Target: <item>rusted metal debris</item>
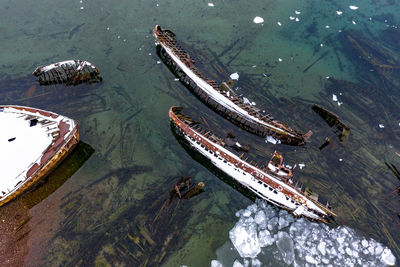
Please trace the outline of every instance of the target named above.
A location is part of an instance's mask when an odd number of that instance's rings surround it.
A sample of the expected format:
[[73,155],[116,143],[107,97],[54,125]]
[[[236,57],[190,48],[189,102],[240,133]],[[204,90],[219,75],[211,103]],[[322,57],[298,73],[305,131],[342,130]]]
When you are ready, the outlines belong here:
[[[325,120],[330,127],[331,127],[335,126],[339,132],[339,140],[342,141],[349,135],[350,128],[341,121],[338,116],[324,108],[318,105],[314,104],[312,108],[319,116]],[[321,145],[320,149],[326,146],[330,141],[328,137],[329,140],[325,140],[325,142],[323,145]],[[326,142],[325,146],[324,145]]]
[[205,157],[217,168],[253,192],[258,196],[278,206],[290,211],[296,216],[304,216],[310,219],[326,222],[330,220],[335,214],[330,208],[328,204],[324,205],[319,202],[316,194],[310,194],[293,184],[292,175],[292,171],[283,165],[283,157],[279,152],[275,152],[270,161],[266,164],[258,164],[252,161],[248,161],[248,157],[244,159],[244,152],[240,157],[229,150],[223,139],[218,137],[208,130],[204,129],[197,123],[183,115],[181,107],[171,107],[169,111],[169,117],[178,135],[182,136],[186,143],[193,149]]
[[203,182],[199,182],[199,183],[195,185],[191,184],[191,176],[187,177],[181,177],[170,191],[169,203],[171,203],[174,197],[177,196],[181,199],[188,199],[193,197],[205,191],[204,190],[205,185]]
[[40,66],[36,68],[32,74],[37,77],[39,77],[38,82],[39,80],[40,85],[44,85],[63,84],[67,86],[74,85],[74,86],[83,83],[97,83],[102,81],[99,70],[91,63],[87,61],[81,60],[68,60],[66,61],[59,62],[45,66]]
[[229,84],[224,82],[220,86],[216,81],[206,78],[197,68],[193,59],[177,40],[175,35],[172,31],[163,29],[157,24],[153,30],[153,34],[159,44],[158,49],[158,53],[163,62],[170,67],[172,71],[188,89],[192,91],[201,101],[210,107],[215,111],[236,125],[247,131],[265,138],[269,136],[279,140],[283,143],[290,145],[304,145],[306,141],[311,135],[311,131],[306,134],[299,133],[291,128],[287,125],[274,119],[270,114],[265,114],[259,109],[245,102],[242,98],[238,97]]

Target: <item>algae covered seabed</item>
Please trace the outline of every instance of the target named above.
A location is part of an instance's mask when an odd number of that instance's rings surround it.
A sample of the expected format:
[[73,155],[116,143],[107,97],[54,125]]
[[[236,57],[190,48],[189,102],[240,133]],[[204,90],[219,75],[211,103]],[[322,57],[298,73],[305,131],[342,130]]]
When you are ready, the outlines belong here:
[[[82,144],[78,153],[82,153],[59,167],[68,179],[56,172],[46,181],[57,188],[37,192],[47,197],[27,195],[1,208],[2,241],[0,255],[9,262],[29,265],[56,266],[94,265],[105,266],[125,265],[206,266],[215,258],[215,251],[228,240],[228,233],[236,221],[235,212],[248,206],[252,201],[218,176],[202,160],[186,152],[172,133],[167,112],[171,105],[182,105],[220,126],[219,133],[226,134],[230,129],[241,134],[243,143],[253,143],[252,157],[268,159],[275,149],[282,151],[287,164],[304,163],[305,167],[295,172],[299,180],[329,201],[337,214],[336,224],[349,226],[391,248],[396,257],[400,258],[400,196],[394,191],[400,182],[385,164],[400,166],[399,123],[400,58],[399,1],[378,1],[353,3],[360,8],[351,10],[347,1],[215,1],[213,8],[205,1],[40,1],[7,1],[0,3],[0,103],[24,105],[50,110],[73,118],[79,122]],[[243,133],[213,113],[187,90],[158,58],[151,30],[157,24],[173,30],[197,60],[199,68],[218,81],[227,80],[231,73],[238,72],[237,91],[279,119],[304,132],[312,129],[313,135],[307,146],[298,148],[266,143],[260,138]],[[94,85],[40,87],[30,74],[34,67],[68,59],[83,59],[92,62],[101,72],[104,82]],[[341,142],[333,130],[311,108],[315,102],[337,114],[351,129],[347,139]],[[191,176],[192,183],[205,182],[205,192],[188,200],[170,197],[170,191],[181,176]],[[318,149],[327,136],[332,140],[322,151]],[[255,16],[264,17],[264,24],[252,23]]]

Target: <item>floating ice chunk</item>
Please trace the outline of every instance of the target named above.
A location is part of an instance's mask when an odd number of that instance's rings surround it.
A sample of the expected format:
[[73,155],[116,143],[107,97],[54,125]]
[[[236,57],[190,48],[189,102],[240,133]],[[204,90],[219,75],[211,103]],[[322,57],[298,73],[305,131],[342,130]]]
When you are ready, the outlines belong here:
[[356,10],[360,7],[354,5],[350,5],[349,8],[352,10]]
[[243,264],[242,264],[236,259],[234,262],[232,267],[244,267]]
[[323,47],[324,45],[325,44],[321,43],[320,46]]
[[282,58],[278,58],[278,61],[281,62],[283,61]]
[[364,239],[361,241],[361,243],[364,248],[368,247],[368,241]]
[[344,103],[339,101],[337,102],[338,106],[340,106]]
[[282,217],[279,217],[278,225],[278,229],[281,230],[283,228],[287,227],[289,224],[289,222]]
[[106,30],[109,31],[110,29],[111,28],[107,27]]
[[352,19],[352,24],[356,25],[355,24],[357,23],[353,20]]
[[159,7],[159,4],[157,2],[156,6]]
[[272,245],[275,241],[275,239],[273,238],[268,230],[262,230],[260,231],[259,231],[258,235],[260,243],[260,247],[264,247]]
[[341,158],[339,158],[339,162],[342,162],[344,160]]
[[326,25],[325,28],[329,29],[331,27],[328,25]]
[[208,3],[209,8],[210,7],[214,7],[214,4],[212,3]]
[[332,99],[333,101],[337,101],[338,100],[336,95],[334,94],[332,94]]
[[216,260],[212,260],[211,263],[211,267],[223,267],[223,266],[220,262]]
[[117,37],[119,40],[121,38],[119,34]]
[[85,7],[81,6],[80,9],[83,10],[84,8]]
[[282,26],[282,23],[278,21],[278,23],[277,21],[278,26]]
[[246,217],[250,217],[251,215],[251,211],[247,209],[243,211],[242,216]]
[[306,255],[305,259],[306,259],[307,262],[311,264],[315,264],[315,265],[319,263],[318,261],[311,256],[310,255]]
[[301,12],[296,10],[295,13],[296,14],[298,15],[302,13]]
[[336,10],[337,15],[342,15],[343,13],[343,12],[338,10],[337,12]]
[[345,250],[346,254],[350,256],[353,256],[353,252],[348,246]]
[[241,257],[247,257],[254,258],[261,252],[260,243],[257,234],[256,225],[255,223],[245,224],[238,222],[233,229],[229,232],[229,236],[232,242],[236,249],[239,253]]
[[251,261],[251,266],[254,267],[261,267],[262,265],[261,261],[256,258],[253,258]]
[[379,124],[378,127],[382,129],[386,127],[382,124]]
[[264,19],[262,17],[256,16],[253,20],[253,22],[257,24],[265,22],[264,21]]
[[254,106],[257,104],[253,101],[252,103],[251,101],[251,105]]
[[299,22],[300,20],[297,16],[295,19],[296,22]]
[[295,20],[295,17],[291,16],[288,18],[291,20]]
[[262,210],[259,210],[256,214],[254,220],[255,218],[255,222],[259,225],[264,224],[266,219],[265,214]]
[[280,144],[281,142],[280,140],[276,139],[271,136],[267,136],[265,140],[266,143],[271,142],[269,143],[276,144]]
[[239,79],[239,75],[236,71],[234,74],[233,72],[230,76],[231,79],[234,80],[238,80]]
[[383,249],[383,248],[379,243],[375,249],[375,253],[376,255],[380,255],[382,253]]
[[276,244],[282,256],[285,263],[289,265],[294,261],[295,254],[294,253],[293,241],[289,235],[288,233],[279,231],[277,235],[277,239]]
[[179,78],[174,78],[174,81],[179,81]]
[[160,64],[161,64],[161,61],[159,60],[155,63]]
[[396,259],[392,253],[390,249],[386,248],[385,248],[381,256],[381,261],[390,266],[394,266],[396,262]]
[[326,243],[322,241],[322,242],[319,243],[317,247],[317,248],[321,253],[324,257],[326,253]]
[[299,163],[298,165],[300,169],[303,169],[305,166],[305,164],[303,163]]

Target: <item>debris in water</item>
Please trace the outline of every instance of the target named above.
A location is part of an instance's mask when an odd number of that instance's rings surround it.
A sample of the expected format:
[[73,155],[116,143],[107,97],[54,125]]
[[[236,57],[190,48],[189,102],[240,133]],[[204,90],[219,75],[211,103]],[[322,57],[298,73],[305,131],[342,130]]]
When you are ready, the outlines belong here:
[[344,138],[348,136],[350,129],[350,128],[341,121],[338,116],[333,113],[322,107],[317,105],[313,105],[312,109],[322,118],[327,122],[330,127],[336,126],[337,130],[339,130],[339,139],[343,142]]
[[39,81],[40,85],[65,84],[66,86],[73,85],[77,85],[83,83],[96,83],[102,81],[102,77],[99,76],[100,72],[93,64],[87,61],[81,60],[68,60],[66,61],[59,62],[45,66],[40,66],[36,68],[32,74],[37,77],[39,77]]

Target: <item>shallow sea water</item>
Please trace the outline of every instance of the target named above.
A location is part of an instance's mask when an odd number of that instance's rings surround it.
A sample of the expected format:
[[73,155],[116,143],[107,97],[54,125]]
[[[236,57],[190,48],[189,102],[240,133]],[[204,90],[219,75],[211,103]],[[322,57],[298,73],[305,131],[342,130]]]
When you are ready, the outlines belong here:
[[[120,266],[209,266],[211,261],[217,258],[217,250],[229,240],[229,232],[237,222],[236,212],[249,206],[254,200],[212,169],[202,158],[194,155],[181,146],[171,130],[167,112],[171,105],[182,105],[205,117],[225,134],[230,129],[243,135],[242,143],[253,143],[255,157],[268,159],[275,149],[282,151],[287,164],[304,163],[305,167],[295,172],[299,180],[329,201],[338,216],[332,227],[348,226],[367,239],[372,238],[389,247],[399,260],[400,218],[400,197],[394,191],[400,182],[384,163],[400,166],[399,134],[400,130],[399,100],[400,2],[396,1],[282,1],[73,1],[37,1],[3,1],[0,5],[0,104],[19,104],[50,110],[73,118],[79,122],[81,139],[86,145],[78,151],[82,156],[75,163],[67,162],[64,168],[70,169],[69,178],[50,175],[46,185],[50,188],[38,197],[25,196],[1,208],[1,235],[0,256],[6,263],[33,266]],[[309,144],[301,148],[267,144],[262,139],[243,133],[213,113],[189,92],[159,60],[151,31],[156,24],[172,30],[198,60],[199,68],[218,81],[226,80],[234,72],[239,73],[238,92],[286,123],[304,132],[312,129],[314,133]],[[72,88],[40,87],[30,74],[36,67],[68,59],[83,59],[91,62],[100,69],[104,81],[96,85],[83,85]],[[352,129],[346,142],[340,142],[331,128],[310,109],[314,102],[337,114]],[[180,177],[190,175],[193,183],[205,182],[205,192],[189,200],[170,199],[170,191]],[[327,136],[333,141],[323,151],[318,149]],[[264,24],[255,24],[252,20],[257,16],[264,18]],[[363,46],[358,48],[347,36],[359,41]],[[357,10],[349,9],[350,4],[358,6]],[[333,93],[339,101],[332,101]]]

